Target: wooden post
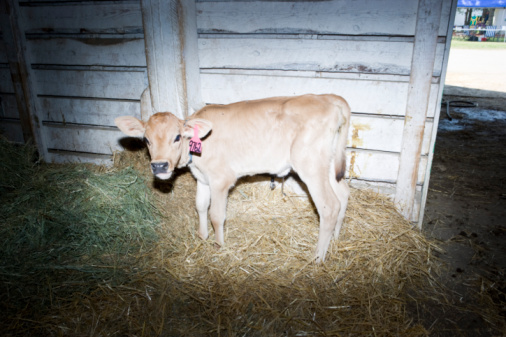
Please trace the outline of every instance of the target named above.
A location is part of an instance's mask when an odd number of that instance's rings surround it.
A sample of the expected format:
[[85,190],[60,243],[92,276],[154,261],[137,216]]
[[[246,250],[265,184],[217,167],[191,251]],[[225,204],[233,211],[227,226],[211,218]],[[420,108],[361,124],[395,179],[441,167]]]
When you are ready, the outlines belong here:
[[203,106],[201,97],[200,82],[200,73],[198,55],[198,42],[195,0],[142,0],[142,11],[149,85],[152,108],[156,112],[170,111],[180,118],[185,118],[194,111],[199,109]]
[[0,24],[6,49],[8,61],[22,128],[23,136],[25,142],[32,140],[36,146],[42,159],[48,159],[47,149],[41,128],[43,122],[39,116],[38,101],[35,90],[34,77],[32,73],[30,61],[27,56],[26,39],[24,32],[20,23],[20,14],[18,1],[14,0],[2,0],[0,3]]
[[423,223],[424,215],[430,180],[430,175],[434,154],[434,148],[436,140],[440,114],[441,112],[441,104],[449,57],[450,50],[453,31],[453,25],[457,10],[458,0],[452,0],[451,12],[447,26],[445,49],[438,92],[438,97],[436,105],[436,110],[435,112],[430,144],[431,144],[430,150],[428,155],[427,168],[425,174],[424,185],[422,191],[422,196],[420,213],[418,219],[418,228],[421,229]]
[[443,0],[419,0],[417,19],[409,85],[403,137],[395,196],[394,200],[402,214],[409,220],[417,220],[417,215],[413,211],[420,158],[432,77],[433,73],[439,27]]
[[140,113],[142,121],[147,121],[152,114],[154,113],[151,101],[151,96],[150,91],[148,86],[143,92],[141,96],[140,102],[141,108],[140,106],[141,114]]

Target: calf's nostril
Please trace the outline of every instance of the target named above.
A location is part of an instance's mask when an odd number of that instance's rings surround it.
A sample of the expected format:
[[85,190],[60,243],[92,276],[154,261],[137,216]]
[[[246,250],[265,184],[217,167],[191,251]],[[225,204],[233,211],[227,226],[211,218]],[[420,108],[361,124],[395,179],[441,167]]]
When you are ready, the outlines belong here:
[[151,167],[154,174],[161,173],[166,173],[169,167],[169,166],[168,162],[162,162],[160,163],[151,163]]

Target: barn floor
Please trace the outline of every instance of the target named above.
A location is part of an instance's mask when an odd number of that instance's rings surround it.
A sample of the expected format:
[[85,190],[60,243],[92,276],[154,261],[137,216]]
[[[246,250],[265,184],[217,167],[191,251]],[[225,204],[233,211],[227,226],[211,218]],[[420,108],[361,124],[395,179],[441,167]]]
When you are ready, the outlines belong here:
[[[444,96],[443,100],[463,100],[475,102],[479,105],[475,108],[452,108],[451,113],[453,120],[448,120],[443,106],[436,145],[423,228],[427,236],[440,241],[445,252],[439,257],[448,264],[449,268],[441,277],[441,282],[453,291],[448,294],[448,300],[457,307],[465,309],[467,314],[445,311],[436,306],[428,308],[424,320],[431,325],[430,331],[432,336],[504,336],[506,316],[506,247],[504,243],[506,236],[506,147],[506,98],[467,97],[459,96]],[[483,91],[476,94],[486,96]]]
[[[331,247],[328,264],[315,269],[306,259],[315,243],[317,231],[293,228],[317,228],[317,218],[314,212],[285,201],[281,195],[266,188],[261,190],[295,211],[273,206],[273,199],[257,198],[260,192],[237,188],[230,198],[232,207],[227,228],[231,237],[229,249],[216,250],[211,239],[208,244],[194,237],[196,216],[192,216],[195,184],[189,174],[183,175],[167,190],[155,184],[160,204],[167,212],[159,240],[154,235],[139,237],[137,228],[125,220],[125,228],[134,232],[121,232],[118,219],[133,219],[124,212],[135,210],[147,225],[144,212],[151,214],[154,204],[136,199],[129,203],[107,193],[116,192],[125,197],[136,185],[139,199],[146,200],[147,184],[130,169],[99,173],[80,167],[63,177],[54,173],[64,167],[46,168],[40,178],[34,174],[35,187],[24,184],[28,174],[15,174],[24,189],[11,188],[12,180],[0,186],[17,195],[20,202],[27,202],[24,191],[36,191],[41,197],[29,200],[32,204],[42,200],[42,209],[23,207],[21,217],[7,218],[34,226],[25,231],[10,231],[5,222],[1,256],[5,260],[0,269],[0,309],[8,318],[0,321],[0,336],[42,335],[85,336],[128,335],[243,335],[248,336],[269,335],[434,336],[506,336],[506,296],[506,251],[504,246],[506,205],[505,183],[506,99],[495,99],[445,96],[444,100],[471,100],[479,104],[476,109],[453,108],[451,122],[442,113],[435,153],[424,225],[426,239],[402,220],[403,230],[391,228],[396,211],[381,220],[375,210],[388,211],[384,199],[363,198],[356,192],[348,210],[345,235]],[[59,197],[78,196],[71,204],[106,211],[105,216],[70,206],[79,221],[67,221],[57,227],[57,211],[70,202],[47,196],[38,190],[40,186],[55,188]],[[440,271],[432,254],[436,254],[448,266]],[[104,244],[102,248],[88,237],[94,231]],[[111,217],[112,199],[119,207]],[[58,193],[60,188],[68,190],[71,182],[72,193]],[[81,227],[82,221],[99,226]],[[52,240],[40,239],[46,231]],[[26,169],[33,170],[39,168],[29,163]],[[289,254],[292,246],[298,249],[296,254]],[[173,208],[164,207],[178,199]],[[145,171],[148,167],[145,162],[139,161]],[[101,231],[107,223],[110,232]],[[21,238],[30,244],[26,250]],[[46,183],[49,177],[58,183]],[[139,210],[129,205],[143,206]]]

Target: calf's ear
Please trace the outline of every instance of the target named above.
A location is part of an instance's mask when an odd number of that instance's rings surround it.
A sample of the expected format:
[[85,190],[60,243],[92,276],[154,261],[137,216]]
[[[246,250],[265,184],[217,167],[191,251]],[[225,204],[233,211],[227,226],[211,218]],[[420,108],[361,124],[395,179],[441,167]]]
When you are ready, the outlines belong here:
[[198,137],[201,138],[205,137],[211,130],[212,128],[212,123],[209,121],[204,119],[200,119],[196,118],[198,119],[192,119],[187,121],[183,128],[183,136],[187,138],[192,138],[194,135],[194,127],[197,126],[198,128]]
[[128,116],[122,116],[124,117],[119,117],[115,119],[115,123],[122,132],[129,136],[134,137],[143,137],[145,130],[145,126],[143,122],[138,119],[134,117]]

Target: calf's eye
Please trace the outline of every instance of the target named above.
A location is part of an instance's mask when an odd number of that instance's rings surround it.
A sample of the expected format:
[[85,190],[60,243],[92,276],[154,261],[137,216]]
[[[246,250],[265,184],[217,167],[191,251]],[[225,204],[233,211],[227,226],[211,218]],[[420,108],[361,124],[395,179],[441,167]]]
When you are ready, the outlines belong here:
[[175,139],[174,142],[176,142],[180,141],[181,135],[178,134]]
[[145,137],[144,136],[143,140],[147,145],[151,145],[150,144],[149,140]]

